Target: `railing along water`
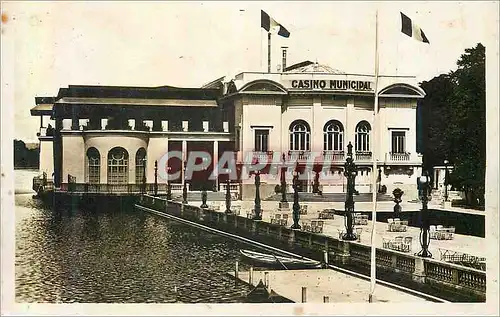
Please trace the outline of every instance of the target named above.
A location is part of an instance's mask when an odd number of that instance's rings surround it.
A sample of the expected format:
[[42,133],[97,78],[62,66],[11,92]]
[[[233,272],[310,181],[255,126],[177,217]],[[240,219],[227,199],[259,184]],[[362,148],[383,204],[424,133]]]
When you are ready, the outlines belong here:
[[[357,263],[365,268],[370,266],[370,246],[363,245],[357,242],[346,241],[321,234],[296,230],[263,221],[256,221],[242,217],[225,215],[224,213],[209,209],[202,209],[196,206],[186,205],[147,195],[142,195],[141,204],[147,207],[202,223],[211,227],[226,230],[239,230],[247,236],[269,237],[266,243],[274,244],[272,241],[287,242],[289,246],[296,246],[302,248],[307,248],[322,255],[325,250],[328,252],[332,251],[349,259],[347,266]],[[422,258],[414,255],[386,249],[376,249],[376,265],[391,274],[401,274],[402,280],[407,280],[434,287],[438,285],[440,289],[485,299],[486,281],[486,272],[479,270],[433,259]],[[161,199],[162,203],[154,203]]]

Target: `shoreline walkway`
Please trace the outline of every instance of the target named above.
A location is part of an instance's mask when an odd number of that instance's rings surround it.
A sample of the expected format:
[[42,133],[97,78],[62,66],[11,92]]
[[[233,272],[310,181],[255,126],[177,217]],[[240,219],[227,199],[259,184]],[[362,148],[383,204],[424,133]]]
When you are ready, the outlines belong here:
[[[433,259],[440,260],[440,249],[461,253],[465,253],[473,256],[482,257],[486,257],[486,251],[484,247],[485,238],[467,235],[458,234],[454,234],[452,240],[430,240],[429,250],[432,254]],[[308,210],[307,214],[301,215],[299,223],[302,226],[305,222],[309,223],[313,220],[322,220],[324,224],[322,234],[338,238],[340,231],[345,231],[344,216],[335,214],[334,219],[318,219],[319,212],[327,208],[333,208],[339,210],[343,210],[343,203],[306,203],[302,202],[301,205],[308,205]],[[396,236],[410,237],[412,238],[410,254],[414,254],[421,250],[419,239],[420,232],[420,228],[416,227],[408,226],[406,232],[389,232],[387,222],[376,222],[375,230],[376,232],[375,241],[376,247],[382,249],[384,239],[393,240]],[[288,214],[288,220],[287,227],[291,226],[293,222],[292,217],[292,202],[289,202],[290,207],[288,211],[278,211],[278,202],[270,201],[263,201],[261,204],[263,212],[263,221],[271,222],[271,217],[277,214]],[[367,225],[355,225],[354,228],[361,228],[361,242],[355,242],[368,246],[372,245],[370,240],[371,234],[372,222],[369,220]],[[240,215],[244,216],[251,212],[254,204],[253,201],[233,201],[231,206],[241,206]],[[386,211],[391,211],[395,203],[389,202],[381,202],[377,204],[377,210],[381,212]],[[356,212],[371,210],[372,202],[356,203]],[[412,203],[402,203],[403,210],[418,210],[420,204]],[[212,202],[220,206],[220,212],[224,212],[225,206],[225,202]],[[201,202],[194,201],[188,203],[196,206],[200,206]],[[404,212],[401,219],[404,220]]]
[[[253,271],[252,285],[256,286],[260,280],[265,281],[265,272],[267,272],[269,284],[268,290],[274,290],[274,292],[297,303],[302,303],[302,287],[306,287],[306,303],[324,303],[324,296],[328,296],[328,303],[351,303],[368,302],[368,296],[370,289],[370,281],[366,280],[330,269],[311,269],[309,270],[285,270]],[[423,298],[397,290],[387,286],[377,284],[374,295],[373,302],[393,303],[430,302]],[[238,272],[238,279],[247,283],[249,282],[249,272]],[[228,273],[234,277],[234,272]]]

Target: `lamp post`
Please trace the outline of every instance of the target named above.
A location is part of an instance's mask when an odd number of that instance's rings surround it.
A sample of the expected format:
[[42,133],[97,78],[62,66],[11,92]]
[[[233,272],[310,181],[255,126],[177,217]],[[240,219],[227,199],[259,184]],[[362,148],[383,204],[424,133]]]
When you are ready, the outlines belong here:
[[444,183],[445,191],[444,195],[445,201],[446,202],[448,198],[448,164],[449,162],[446,158],[444,161],[445,166],[445,170]]
[[353,160],[352,153],[352,145],[350,141],[347,147],[348,151],[346,161],[344,165],[344,175],[347,179],[347,195],[345,203],[345,210],[346,214],[345,219],[345,223],[346,233],[342,237],[343,240],[353,241],[357,239],[356,235],[353,231],[353,220],[354,204],[353,195],[355,191],[355,178],[357,175],[357,171],[356,166]]
[[157,160],[155,160],[154,173],[154,196],[157,197],[158,195],[158,164]]
[[378,167],[378,183],[379,181],[378,188],[378,193],[381,193],[381,183],[382,177],[381,175],[382,171],[380,167]]
[[420,197],[422,201],[422,208],[420,212],[420,225],[421,233],[420,231],[419,241],[422,247],[421,251],[417,253],[417,256],[424,257],[432,257],[432,254],[429,252],[428,247],[430,242],[429,227],[429,221],[427,204],[428,202],[428,193],[430,184],[430,178],[425,170],[424,170],[418,180],[419,182],[421,195]]
[[319,171],[315,171],[315,176],[313,186],[313,193],[315,194],[319,194]]
[[259,187],[260,185],[260,173],[258,170],[255,174],[255,187],[256,191],[255,198],[254,212],[255,212],[253,220],[262,220],[261,206],[260,191]]
[[183,204],[187,204],[188,203],[187,198],[187,187],[186,174],[186,170],[187,162],[184,162],[184,172],[183,174],[184,178],[184,182],[182,196],[183,200],[182,202]]
[[145,194],[146,194],[146,162],[147,162],[146,158],[144,158],[142,159],[143,163],[143,167],[142,165],[143,170],[142,181],[142,193]]
[[205,186],[203,186],[203,189],[201,193],[202,204],[201,204],[200,208],[208,208],[208,206],[206,202],[207,202],[207,192],[205,188]]
[[300,211],[299,199],[298,190],[298,173],[295,171],[293,174],[293,183],[294,195],[293,210],[292,215],[294,224],[291,227],[291,229],[301,229],[301,226],[299,225]]
[[170,179],[169,180],[170,174],[169,176],[171,168],[172,167],[168,167],[168,173],[169,171],[167,178],[167,200],[171,200],[172,198],[171,192],[171,188]]
[[228,178],[226,185],[226,193],[225,198],[226,208],[225,213],[229,213],[228,214],[232,212],[230,209],[231,205],[231,200],[230,185],[230,181]]
[[281,203],[286,203],[288,209],[288,207],[286,195],[286,186],[287,186],[286,182],[285,169],[286,169],[285,162],[285,155],[283,152],[282,157],[282,166],[280,171],[281,173],[281,192],[282,196],[281,199]]
[[400,188],[397,188],[392,191],[394,197],[393,201],[395,202],[395,205],[393,209],[393,218],[400,218],[400,213],[401,215],[402,208],[400,204],[402,201],[402,199],[401,198],[404,193]]

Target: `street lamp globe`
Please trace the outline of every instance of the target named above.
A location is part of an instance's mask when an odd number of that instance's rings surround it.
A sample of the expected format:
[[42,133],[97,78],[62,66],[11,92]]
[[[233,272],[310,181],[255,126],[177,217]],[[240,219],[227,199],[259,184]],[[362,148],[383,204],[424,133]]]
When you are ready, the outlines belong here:
[[423,175],[419,177],[419,182],[421,185],[425,185],[429,183],[430,179],[430,177],[425,174],[423,174]]

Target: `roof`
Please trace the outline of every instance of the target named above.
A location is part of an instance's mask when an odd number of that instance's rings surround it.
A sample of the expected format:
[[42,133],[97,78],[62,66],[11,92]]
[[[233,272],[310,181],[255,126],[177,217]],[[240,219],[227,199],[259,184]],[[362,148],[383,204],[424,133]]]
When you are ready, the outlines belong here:
[[216,99],[220,93],[220,89],[204,88],[182,88],[170,86],[150,87],[135,87],[113,86],[97,86],[75,85],[71,85],[67,88],[61,88],[57,97],[57,99],[65,97],[79,97],[102,98],[126,98],[149,99],[178,99],[197,100]]
[[220,89],[224,84],[223,82],[225,78],[225,76],[223,76],[221,77],[216,79],[203,85],[202,88],[211,88]]
[[52,111],[53,103],[49,103],[51,104],[38,104],[30,110],[32,116],[33,115],[52,115]]
[[327,65],[321,64],[317,63],[319,62],[314,63],[310,61],[303,61],[305,62],[298,63],[293,65],[286,68],[285,72],[290,73],[320,73],[341,74],[345,74],[345,73],[339,70],[333,68]]
[[204,100],[196,99],[198,100],[172,99],[155,99],[133,98],[107,98],[85,97],[63,97],[56,102],[56,104],[68,104],[101,105],[125,105],[148,106],[179,106],[184,107],[188,106],[201,107],[217,107],[217,100]]

